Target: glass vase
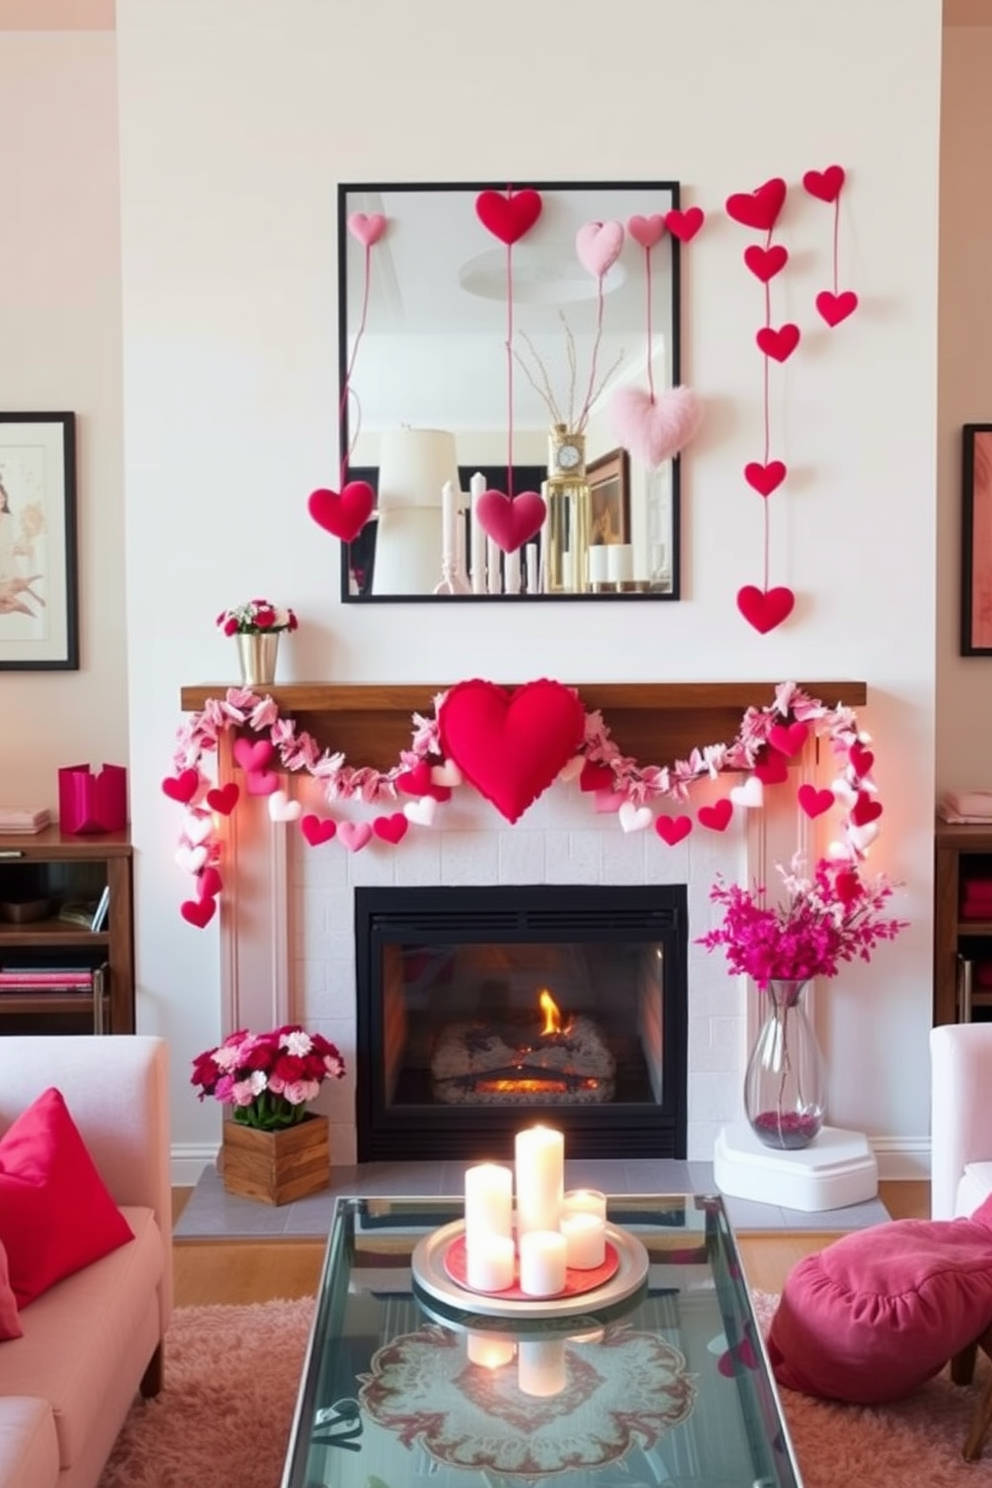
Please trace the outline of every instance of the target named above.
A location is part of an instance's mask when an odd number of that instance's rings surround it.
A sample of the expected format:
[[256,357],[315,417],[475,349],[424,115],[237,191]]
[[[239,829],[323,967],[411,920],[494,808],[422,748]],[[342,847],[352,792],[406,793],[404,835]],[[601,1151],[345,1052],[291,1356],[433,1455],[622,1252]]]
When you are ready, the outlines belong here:
[[766,1015],[749,1058],[745,1073],[744,1099],[746,1115],[753,1132],[765,1146],[781,1150],[803,1149],[815,1139],[824,1123],[826,1091],[826,1069],[814,1029],[808,1019],[803,1002],[808,980],[772,980],[762,995],[767,1003]]

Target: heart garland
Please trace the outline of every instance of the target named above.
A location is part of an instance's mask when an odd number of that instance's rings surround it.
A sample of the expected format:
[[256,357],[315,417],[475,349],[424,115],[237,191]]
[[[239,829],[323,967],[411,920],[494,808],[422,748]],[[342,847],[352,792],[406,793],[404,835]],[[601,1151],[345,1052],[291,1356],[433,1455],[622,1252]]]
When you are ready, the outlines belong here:
[[832,254],[832,289],[821,291],[815,298],[816,309],[828,327],[834,328],[852,315],[858,306],[858,295],[852,290],[839,291],[838,250],[840,215],[840,201],[846,177],[843,167],[834,163],[822,171],[808,170],[803,177],[803,187],[809,195],[833,207]]

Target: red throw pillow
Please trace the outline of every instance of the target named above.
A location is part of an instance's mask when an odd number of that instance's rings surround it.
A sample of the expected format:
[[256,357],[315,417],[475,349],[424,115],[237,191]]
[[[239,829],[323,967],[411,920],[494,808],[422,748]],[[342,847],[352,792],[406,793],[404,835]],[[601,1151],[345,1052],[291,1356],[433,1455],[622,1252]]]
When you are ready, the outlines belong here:
[[10,1286],[7,1257],[4,1247],[0,1243],[0,1341],[10,1340],[23,1336],[23,1330],[19,1319],[16,1299]]
[[58,1281],[88,1265],[134,1238],[133,1234],[98,1173],[60,1092],[51,1087],[17,1118],[0,1141],[0,1244],[6,1247],[12,1291],[19,1307],[24,1307]]

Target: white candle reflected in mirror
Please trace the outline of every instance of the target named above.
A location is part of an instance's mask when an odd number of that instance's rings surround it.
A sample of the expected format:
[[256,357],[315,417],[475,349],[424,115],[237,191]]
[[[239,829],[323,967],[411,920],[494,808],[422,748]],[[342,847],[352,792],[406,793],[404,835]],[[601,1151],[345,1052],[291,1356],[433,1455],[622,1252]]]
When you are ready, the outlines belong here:
[[469,1362],[490,1369],[498,1369],[513,1361],[516,1351],[515,1341],[505,1335],[495,1333],[491,1334],[469,1329],[466,1338],[466,1351]]
[[518,1386],[521,1392],[536,1397],[550,1397],[561,1393],[567,1385],[567,1359],[564,1339],[549,1339],[537,1341],[520,1341],[518,1353]]

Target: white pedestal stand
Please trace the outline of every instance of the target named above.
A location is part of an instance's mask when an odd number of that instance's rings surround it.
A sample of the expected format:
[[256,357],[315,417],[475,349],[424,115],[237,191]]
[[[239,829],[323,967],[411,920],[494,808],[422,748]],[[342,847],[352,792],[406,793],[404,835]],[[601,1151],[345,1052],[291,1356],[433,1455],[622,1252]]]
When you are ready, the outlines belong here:
[[877,1195],[878,1180],[877,1162],[864,1134],[826,1126],[807,1148],[786,1152],[764,1146],[746,1123],[723,1127],[716,1140],[714,1154],[714,1178],[717,1187],[726,1195],[803,1211],[831,1210],[870,1200]]

